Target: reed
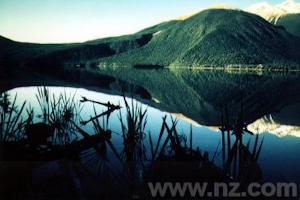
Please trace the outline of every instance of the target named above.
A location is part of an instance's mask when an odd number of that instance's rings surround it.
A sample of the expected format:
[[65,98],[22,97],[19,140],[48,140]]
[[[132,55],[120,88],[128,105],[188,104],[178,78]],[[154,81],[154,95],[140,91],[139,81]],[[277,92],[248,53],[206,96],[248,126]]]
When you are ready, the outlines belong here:
[[[0,95],[0,141],[3,142],[16,141],[22,139],[24,128],[26,122],[27,121],[22,118],[24,118],[23,114],[25,109],[26,101],[22,103],[20,110],[16,104],[17,99],[17,95],[16,94],[12,101],[9,94],[7,93],[3,93],[1,94]],[[33,111],[31,110],[27,110],[27,113],[31,114]],[[33,115],[29,115],[28,120],[31,116]]]
[[[244,123],[243,114],[243,106],[241,103],[241,112],[236,121],[233,125],[230,124],[228,118],[229,117],[227,107],[225,107],[225,115],[221,114],[221,121],[222,123],[220,128],[222,136],[222,155],[223,173],[232,176],[236,180],[240,181],[241,180],[249,180],[251,177],[255,179],[262,179],[261,169],[258,166],[257,161],[261,151],[264,138],[259,145],[258,141],[259,135],[256,135],[252,153],[250,151],[250,139],[246,145],[243,144],[243,134],[246,133],[252,135],[254,134],[247,129],[247,124]],[[231,142],[230,133],[235,136],[235,141],[231,147]],[[226,130],[227,132],[227,140],[226,142],[225,135]],[[225,150],[227,148],[227,156]]]
[[[86,174],[103,181],[102,188],[107,183],[117,182],[124,185],[129,189],[131,194],[148,180],[158,180],[162,179],[166,181],[187,181],[191,180],[196,181],[213,180],[217,177],[218,181],[229,180],[235,180],[241,182],[253,180],[261,180],[262,176],[257,163],[263,147],[264,137],[260,142],[257,134],[252,148],[249,140],[245,146],[243,136],[245,132],[249,133],[245,124],[242,111],[236,121],[230,120],[227,106],[221,116],[221,129],[222,138],[210,158],[208,152],[201,153],[200,147],[194,147],[194,128],[190,124],[188,140],[185,134],[178,133],[178,119],[167,115],[163,117],[158,134],[146,129],[148,121],[146,108],[132,100],[128,101],[123,92],[124,107],[107,102],[102,102],[82,97],[81,101],[75,100],[75,94],[69,96],[66,92],[55,96],[47,87],[39,87],[36,97],[40,108],[40,113],[30,107],[25,109],[26,102],[24,102],[19,110],[16,106],[16,97],[11,101],[8,95],[3,94],[0,99],[0,115],[1,141],[13,141],[18,140],[26,142],[25,130],[28,125],[33,124],[37,121],[55,127],[55,133],[50,142],[55,146],[50,151],[40,152],[33,158],[47,161],[61,159],[74,162],[74,166]],[[117,148],[112,139],[115,133],[110,128],[111,115],[117,110],[121,130],[120,135],[123,143],[121,148]],[[89,119],[84,120],[79,116],[85,103],[93,103],[93,113]],[[108,153],[110,149],[120,166],[117,171],[116,162],[112,163],[113,158]],[[219,152],[222,156],[222,168],[216,165]],[[147,154],[146,137],[148,137],[150,154]],[[25,148],[27,144],[18,143],[20,149]],[[97,105],[104,107],[104,111],[97,109]],[[87,129],[88,124],[92,125],[93,130]]]
[[80,114],[83,108],[82,104],[80,102],[75,100],[76,93],[69,95],[65,92],[61,93],[56,97],[55,94],[51,94],[47,87],[38,87],[37,90],[36,98],[39,104],[40,109],[42,113],[37,115],[37,119],[44,123],[54,127],[54,134],[52,138],[52,143],[55,145],[65,146],[63,145],[69,144],[77,139],[76,128],[73,124],[78,124],[82,120]]

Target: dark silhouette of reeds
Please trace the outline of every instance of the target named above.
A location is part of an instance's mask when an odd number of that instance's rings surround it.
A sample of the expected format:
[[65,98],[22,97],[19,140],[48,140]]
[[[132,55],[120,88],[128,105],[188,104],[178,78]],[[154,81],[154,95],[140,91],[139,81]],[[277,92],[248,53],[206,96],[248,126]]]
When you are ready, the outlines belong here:
[[70,144],[78,136],[74,133],[76,130],[76,126],[75,128],[74,123],[79,123],[80,119],[80,113],[83,108],[80,102],[76,102],[74,99],[76,94],[69,96],[65,92],[58,95],[58,97],[49,93],[49,89],[45,87],[40,87],[42,88],[38,88],[38,92],[36,95],[42,114],[37,116],[42,122],[51,126],[55,128],[53,137],[52,142],[53,144],[62,145]]
[[[261,143],[257,134],[251,152],[250,141],[244,146],[243,142],[243,132],[251,133],[244,122],[243,109],[241,104],[241,113],[234,123],[229,121],[229,113],[226,107],[222,117],[222,124],[220,128],[222,136],[222,140],[212,155],[205,151],[201,152],[200,148],[193,145],[194,136],[192,124],[189,129],[189,141],[184,134],[180,134],[177,130],[178,119],[164,115],[156,141],[155,134],[150,131],[146,134],[147,118],[147,110],[140,103],[128,102],[123,92],[124,107],[106,102],[102,102],[82,97],[80,102],[75,102],[75,95],[69,96],[65,93],[58,96],[52,95],[47,87],[39,88],[36,96],[42,113],[36,116],[33,108],[26,109],[27,115],[24,120],[25,101],[19,110],[16,105],[16,97],[11,103],[7,93],[2,94],[0,101],[0,137],[2,146],[8,154],[1,159],[47,161],[60,160],[61,167],[70,173],[74,183],[79,171],[102,181],[101,187],[111,190],[115,185],[121,185],[132,194],[138,190],[142,190],[147,181],[228,181],[233,180],[243,182],[254,180],[262,180],[262,174],[257,162],[263,146],[263,138]],[[116,148],[111,138],[115,133],[109,129],[110,115],[119,110],[118,116],[121,128],[122,148]],[[86,120],[81,119],[80,114],[84,103],[92,103],[94,110],[93,116]],[[121,166],[117,169],[111,162],[111,157],[107,155],[109,148]],[[219,152],[222,152],[222,167],[218,167],[215,163]],[[93,132],[88,132],[83,128],[88,124],[92,124]],[[76,190],[80,190],[78,196],[83,198],[83,189],[78,186]],[[105,110],[99,112],[97,105],[104,106]],[[27,171],[32,171],[34,166],[30,166]],[[151,154],[147,154],[147,145]],[[122,114],[121,109],[124,109],[126,114]],[[145,142],[148,136],[149,144]],[[236,136],[233,141],[231,135]],[[171,120],[169,124],[166,119]]]
[[8,93],[2,93],[0,97],[0,141],[3,142],[16,141],[21,139],[25,136],[22,134],[24,131],[24,126],[27,121],[30,121],[33,115],[33,110],[28,109],[26,110],[28,115],[28,116],[27,120],[24,120],[22,114],[23,114],[25,109],[26,101],[22,104],[21,108],[19,109],[16,104],[17,94],[14,98],[12,103]]
[[[243,108],[243,103],[241,103],[241,109],[240,114],[235,122],[231,124],[229,121],[229,117],[227,108],[225,105],[225,115],[222,113],[221,118],[222,124],[220,128],[222,135],[222,160],[223,172],[230,175],[236,180],[242,180],[246,181],[255,180],[261,180],[263,179],[261,170],[257,164],[258,156],[259,158],[264,138],[259,145],[258,140],[258,134],[256,137],[252,153],[250,151],[250,139],[246,145],[243,144],[243,134],[246,133],[252,135],[254,134],[247,129],[247,124],[244,123]],[[231,139],[230,135],[235,135],[235,140],[231,146]],[[227,133],[227,140],[224,138]],[[258,144],[259,148],[257,149]]]

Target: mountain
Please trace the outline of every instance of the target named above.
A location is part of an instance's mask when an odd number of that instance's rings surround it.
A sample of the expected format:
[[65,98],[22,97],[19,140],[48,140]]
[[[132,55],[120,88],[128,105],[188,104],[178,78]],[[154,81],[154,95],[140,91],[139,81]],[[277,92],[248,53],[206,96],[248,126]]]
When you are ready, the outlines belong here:
[[39,57],[43,57],[48,56],[54,52],[60,51],[77,47],[80,45],[75,43],[71,44],[42,44],[26,43],[13,41],[7,38],[0,36],[0,64],[2,68],[5,67],[17,66],[23,64],[28,61]]
[[[231,122],[237,119],[240,112],[241,106],[243,103],[243,112],[245,123],[251,123],[270,113],[276,113],[292,103],[300,101],[300,93],[298,92],[300,87],[299,76],[278,74],[274,73],[257,75],[248,73],[229,73],[219,70],[204,70],[175,68],[151,70],[147,69],[134,69],[126,67],[121,67],[115,68],[106,67],[99,70],[99,73],[107,76],[113,77],[117,80],[124,80],[140,88],[144,88],[150,98],[140,100],[145,103],[177,116],[181,118],[190,119],[202,125],[213,126],[217,126],[221,125],[221,113],[224,112],[224,106],[227,106]],[[298,125],[291,122],[290,118],[295,119],[300,119],[299,109],[292,107],[279,116],[272,114],[274,120],[279,124]],[[114,88],[122,88],[112,86],[121,81],[117,81],[110,86]],[[151,99],[151,103],[147,100]]]
[[259,15],[268,21],[272,22],[276,22],[281,16],[287,13],[286,11],[279,7],[273,6],[271,4],[264,2],[260,3],[258,3],[251,6],[245,9],[246,12],[248,12]]
[[3,38],[0,41],[7,46],[0,51],[0,62],[4,66],[18,65],[26,66],[28,69],[45,74],[52,73],[58,74],[57,71],[66,71],[79,70],[77,66],[95,71],[96,66],[122,65],[141,67],[183,66],[218,65],[222,66],[232,64],[288,64],[299,64],[300,60],[299,54],[300,40],[299,38],[288,33],[280,27],[272,25],[259,16],[235,9],[208,9],[195,14],[184,20],[173,20],[150,27],[140,31],[135,34],[89,41],[84,43],[72,44],[33,44],[16,42]]
[[275,6],[276,7],[281,9],[288,13],[300,13],[300,3],[296,3],[292,0],[288,0],[284,2]]
[[282,137],[289,135],[297,137],[300,137],[300,103],[297,101],[285,106],[275,112],[271,112],[270,114],[264,116],[248,126],[248,129],[255,133],[258,132],[263,133],[261,132],[266,132],[277,135],[277,136]]
[[300,37],[300,13],[295,13],[293,14],[287,14],[282,16],[277,20],[276,25],[285,27],[286,30],[292,34],[293,34]]
[[282,137],[290,135],[291,136],[300,137],[300,128],[299,126],[289,125],[285,125],[275,122],[271,115],[267,115],[262,118],[257,120],[253,123],[248,126],[248,130],[252,131],[254,133],[258,132],[261,133],[265,133],[265,132],[273,134],[279,137]]
[[300,36],[300,3],[296,3],[292,0],[288,0],[280,4],[274,6],[269,4],[265,2],[255,4],[245,9],[245,11],[255,14],[259,15],[264,18],[271,23],[278,26],[282,26],[289,32],[295,35]]
[[274,6],[268,3],[264,2],[254,4],[244,10],[251,13],[260,15],[261,16],[267,20],[269,21],[273,21],[274,23],[282,16],[288,14],[293,14],[300,13],[300,3],[295,3],[295,2],[291,0],[288,0],[280,4],[278,4]]
[[7,38],[3,37],[0,36],[0,44],[2,48],[1,49],[5,48],[13,44],[14,42],[11,40]]
[[260,17],[249,13],[237,10],[219,9],[208,9],[165,28],[160,29],[147,44],[140,48],[120,54],[109,57],[96,60],[101,65],[117,64],[122,65],[144,64],[161,65],[191,66],[208,65],[245,64],[274,63],[297,63],[300,61],[299,54],[300,40],[278,27],[272,25]]

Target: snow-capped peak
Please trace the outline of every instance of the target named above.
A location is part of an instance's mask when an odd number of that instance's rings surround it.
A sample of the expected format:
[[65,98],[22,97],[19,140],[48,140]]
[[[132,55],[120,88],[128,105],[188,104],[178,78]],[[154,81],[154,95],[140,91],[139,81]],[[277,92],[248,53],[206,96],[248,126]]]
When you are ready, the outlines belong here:
[[253,13],[259,15],[267,20],[276,24],[278,19],[282,16],[291,13],[300,13],[300,3],[296,3],[292,0],[288,0],[284,2],[274,6],[270,4],[265,2],[254,4],[251,6],[245,9],[243,9],[247,12]]
[[277,8],[279,8],[283,10],[288,13],[299,13],[300,11],[300,3],[296,3],[292,0],[288,0],[275,6]]
[[279,7],[277,7],[273,6],[268,3],[264,2],[260,3],[254,4],[253,5],[245,9],[243,9],[247,12],[248,12],[259,15],[269,21],[277,21],[279,16],[280,16],[286,13],[286,11]]
[[260,3],[254,4],[247,8],[245,10],[249,12],[260,13],[266,13],[264,14],[271,13],[282,13],[287,12],[283,7],[278,5],[274,6],[266,2],[264,2]]
[[253,123],[247,126],[248,130],[249,130],[254,133],[262,133],[267,132],[271,134],[273,134],[279,137],[283,137],[289,135],[297,137],[300,137],[300,127],[296,126],[288,125],[283,125],[275,122],[270,114],[262,118],[257,120]]
[[[243,9],[244,11],[259,15],[269,21],[271,21],[276,24],[276,21],[282,16],[291,13],[300,13],[300,3],[296,3],[292,0],[287,0],[284,2],[276,5],[272,5],[266,2],[262,2],[254,4],[247,8]],[[200,8],[194,12],[193,13],[177,17],[176,20],[184,20],[206,9]],[[239,10],[238,8],[220,4],[210,8],[217,9],[215,8]]]
[[290,13],[300,13],[300,3],[296,3],[292,0],[288,0],[284,2],[274,6],[266,2],[265,2],[254,4],[244,10],[252,13],[268,15],[272,13],[272,14],[285,13],[285,14]]

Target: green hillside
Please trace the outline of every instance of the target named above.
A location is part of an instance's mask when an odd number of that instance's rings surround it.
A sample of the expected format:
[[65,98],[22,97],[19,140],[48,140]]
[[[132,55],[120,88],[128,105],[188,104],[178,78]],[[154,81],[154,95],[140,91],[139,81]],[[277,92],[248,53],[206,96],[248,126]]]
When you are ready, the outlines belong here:
[[214,65],[235,64],[283,63],[296,63],[300,61],[299,54],[300,40],[281,29],[272,25],[256,15],[234,10],[216,9],[212,9],[203,11],[192,17],[177,23],[163,30],[158,34],[153,36],[152,40],[146,45],[136,50],[107,58],[98,60],[97,62],[112,63],[117,63],[129,65],[136,64],[145,64],[187,66],[196,66],[204,64]]
[[135,34],[101,39],[75,44],[35,44],[14,42],[5,38],[0,38],[0,62],[1,66],[21,65],[40,72],[47,72],[59,69],[63,66],[73,67],[82,64],[89,66],[105,65],[150,66],[188,66],[211,65],[244,64],[298,64],[300,61],[300,38],[294,36],[277,26],[272,25],[260,17],[242,11],[222,9],[209,9],[201,12],[185,20],[176,20],[165,22],[143,30]]
[[153,34],[158,30],[168,27],[177,23],[178,21],[174,20],[172,21],[165,22],[143,30],[135,34],[94,40],[82,43],[68,44],[38,44],[15,42],[0,36],[0,63],[2,67],[7,66],[25,64],[25,65],[36,69],[38,66],[38,71],[52,70],[50,69],[41,69],[39,68],[58,67],[65,63],[71,62],[76,64],[86,62],[100,58],[122,53],[125,52],[140,48],[148,43],[152,38]]
[[276,23],[277,24],[275,25],[284,26],[287,31],[291,33],[300,37],[300,13],[296,13],[298,14],[288,14],[280,17]]
[[40,44],[28,43],[16,42],[6,38],[0,36],[0,63],[2,67],[7,65],[9,66],[13,64],[13,65],[17,65],[21,63],[26,62],[32,59],[34,59],[38,57],[42,57],[51,53],[76,47],[80,44]]
[[[121,68],[102,68],[98,73],[108,76],[113,77],[117,80],[122,80],[138,87],[144,88],[155,101],[149,102],[149,100],[139,99],[143,102],[164,111],[171,113],[180,113],[189,118],[203,125],[215,126],[220,125],[221,114],[226,104],[232,120],[235,120],[240,113],[241,103],[241,96],[243,96],[244,117],[247,122],[252,122],[266,114],[280,110],[284,106],[300,100],[299,88],[300,86],[299,75],[285,74],[266,74],[260,75],[252,74],[228,73],[217,70],[180,69],[178,68],[150,70],[146,69],[141,69]],[[119,92],[121,87],[114,87],[118,81],[109,86]]]

